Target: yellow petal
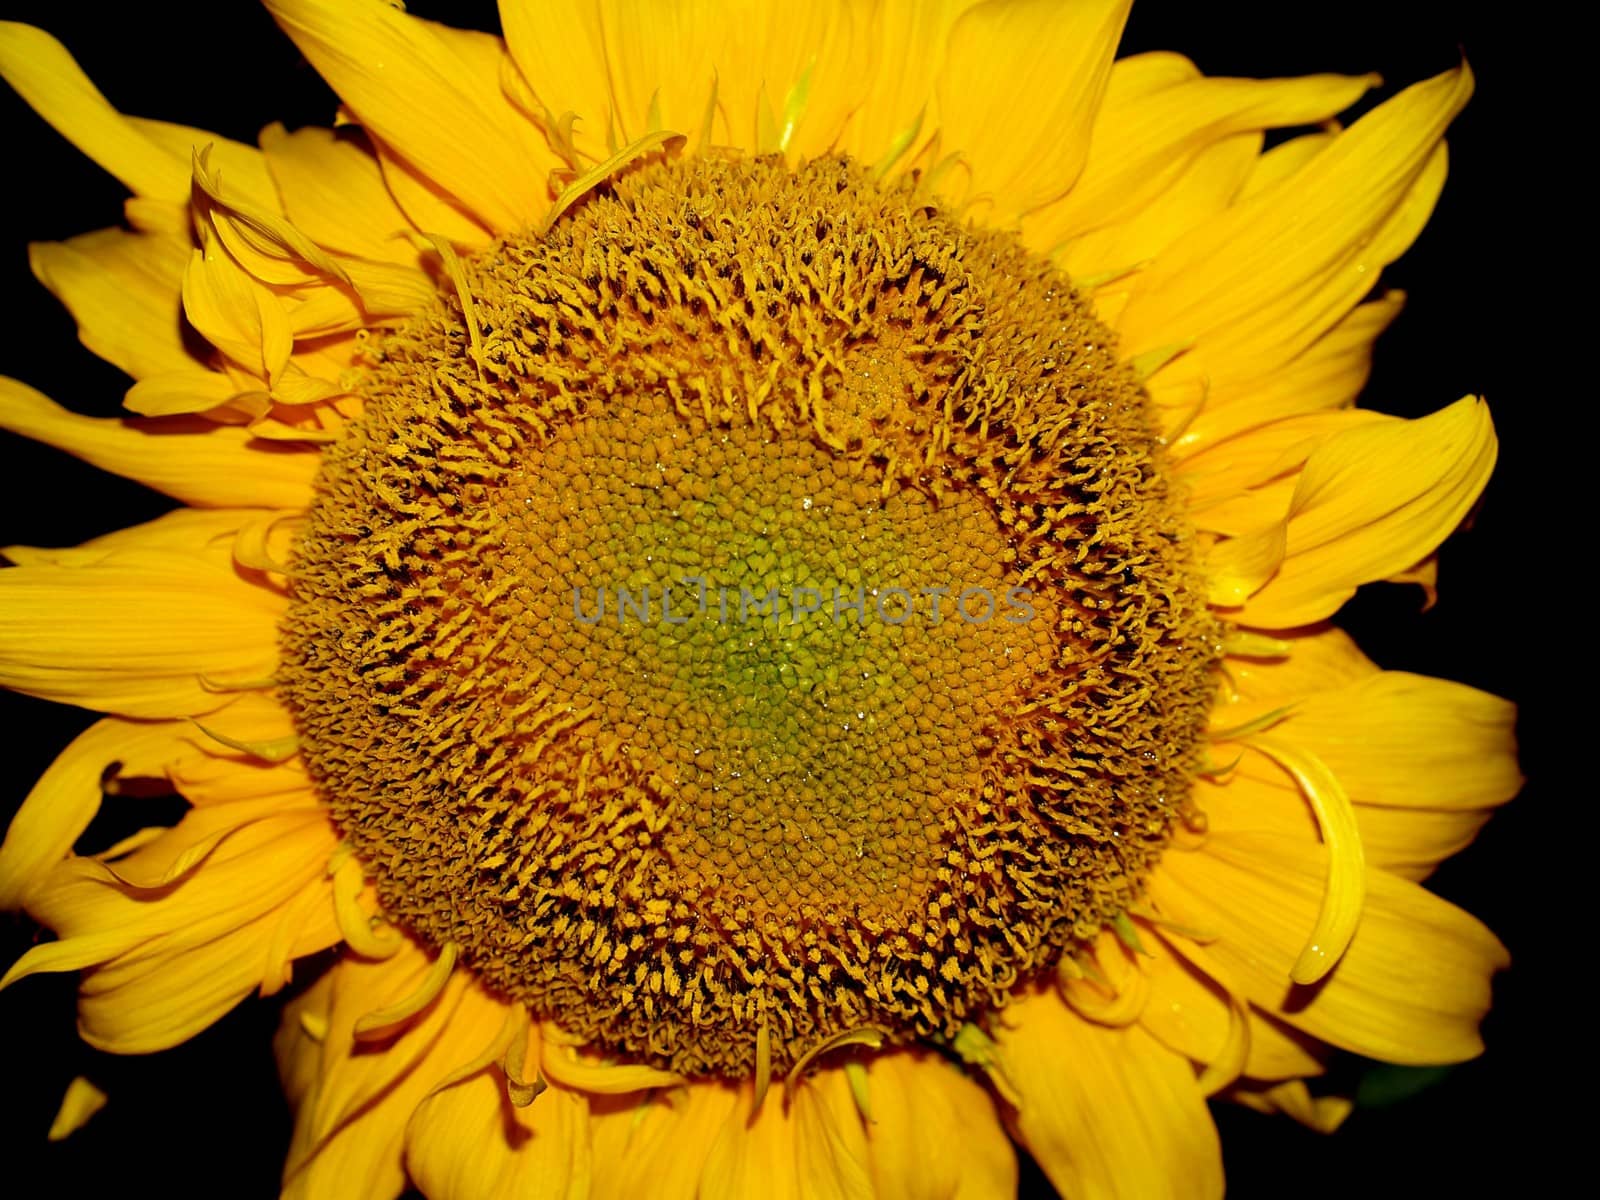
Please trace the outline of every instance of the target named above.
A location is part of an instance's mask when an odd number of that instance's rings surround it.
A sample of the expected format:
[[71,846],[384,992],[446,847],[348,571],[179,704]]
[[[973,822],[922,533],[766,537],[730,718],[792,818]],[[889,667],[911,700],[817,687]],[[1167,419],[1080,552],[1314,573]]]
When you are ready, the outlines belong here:
[[591,1169],[586,1099],[579,1093],[550,1088],[531,1105],[507,1108],[504,1082],[488,1069],[425,1097],[412,1114],[405,1133],[405,1162],[413,1183],[432,1200],[563,1200],[587,1193]]
[[971,166],[976,194],[993,198],[995,218],[1001,225],[1066,193],[1079,177],[1088,155],[1091,129],[1110,75],[1112,59],[1130,8],[1130,0],[1091,0],[1065,7],[1052,0],[989,0],[964,13],[951,30],[946,63],[937,84],[944,149],[960,153]]
[[243,387],[223,371],[190,369],[146,377],[129,389],[124,401],[126,409],[141,416],[156,417],[213,412],[227,406],[243,393],[256,389]]
[[1081,962],[1087,967],[1092,959],[1094,971],[1082,979],[1063,974],[1058,980],[1058,986],[1062,996],[1080,1017],[1106,1025],[1123,1026],[1138,1020],[1149,998],[1149,981],[1136,963],[1134,952],[1112,931],[1103,931]]
[[64,1140],[78,1130],[106,1105],[108,1097],[105,1092],[84,1077],[78,1075],[69,1084],[58,1112],[47,1133],[47,1140],[54,1142]]
[[434,957],[424,978],[406,991],[392,997],[381,1006],[364,1013],[355,1023],[352,1033],[357,1042],[374,1043],[385,1041],[415,1023],[418,1018],[430,1010],[446,990],[454,974],[460,948],[455,943],[447,941]]
[[178,508],[147,522],[106,533],[76,546],[47,548],[24,546],[5,547],[0,553],[17,565],[84,566],[103,561],[115,552],[131,549],[185,551],[193,553],[231,542],[238,532],[262,516],[258,511],[246,509],[196,509]]
[[[320,1078],[309,1112],[296,1113],[307,1124],[312,1148],[384,1102],[384,1096],[402,1077],[419,1090],[403,1108],[389,1108],[387,1114],[395,1140],[396,1157],[406,1121],[423,1096],[448,1080],[464,1064],[477,1060],[505,1026],[506,1006],[474,986],[466,972],[454,972],[434,1004],[376,1049],[356,1037],[356,1028],[367,1014],[416,989],[430,974],[433,960],[408,938],[400,951],[386,959],[373,961],[344,957],[333,969],[336,982],[325,1013],[318,1074]],[[290,1172],[301,1165],[291,1152]],[[422,1066],[424,1078],[409,1079]]]
[[[1468,845],[1493,808],[1514,796],[1522,782],[1516,759],[1513,705],[1461,684],[1399,672],[1378,672],[1355,657],[1333,674],[1313,661],[1335,647],[1332,638],[1294,639],[1295,655],[1307,661],[1301,687],[1286,689],[1292,678],[1263,677],[1253,664],[1235,673],[1250,698],[1236,707],[1246,712],[1280,702],[1289,689],[1295,698],[1293,711],[1274,732],[1313,753],[1335,773],[1356,804],[1355,817],[1372,863],[1409,879],[1424,879],[1440,861]],[[1309,836],[1306,811],[1274,766],[1247,755],[1221,788],[1202,781],[1197,799],[1216,829],[1261,830]]]
[[1188,57],[1169,51],[1150,51],[1123,57],[1113,62],[1107,95],[1114,86],[1119,103],[1135,100],[1181,83],[1203,77],[1200,70]]
[[1168,854],[1150,882],[1151,895],[1164,915],[1220,934],[1206,949],[1253,1002],[1297,1028],[1340,1047],[1388,1061],[1417,1064],[1462,1061],[1483,1048],[1477,1027],[1490,1002],[1489,976],[1507,963],[1503,947],[1479,921],[1412,883],[1369,868],[1363,920],[1339,965],[1315,988],[1294,987],[1288,976],[1320,909],[1328,862],[1325,848],[1272,834],[1211,834],[1201,852]]
[[240,506],[245,507],[302,508],[310,502],[311,485],[319,460],[316,454],[300,447],[260,442],[241,430],[201,423],[155,422],[81,417],[62,408],[38,392],[14,380],[0,377],[0,427],[59,448],[103,469],[144,484],[187,503],[208,507]]
[[1125,77],[1114,71],[1092,133],[1090,150],[1082,174],[1071,192],[1024,223],[1025,235],[1036,245],[1053,245],[1110,224],[1124,221],[1161,194],[1182,172],[1191,157],[1210,145],[1240,133],[1321,122],[1350,106],[1375,82],[1375,78],[1326,75],[1264,80],[1205,77],[1174,80],[1169,85],[1126,95]]
[[83,152],[134,192],[141,202],[129,214],[163,212],[162,223],[172,232],[184,232],[181,219],[189,199],[189,166],[194,150],[209,146],[219,164],[226,169],[235,188],[255,202],[270,206],[277,202],[257,149],[208,131],[121,115],[97,90],[62,44],[42,30],[11,22],[0,22],[0,73],[24,100]]
[[200,677],[210,672],[252,679],[272,675],[276,665],[276,622],[285,604],[282,596],[243,580],[233,570],[226,549],[205,554],[129,549],[81,566],[19,566],[0,572],[0,592],[6,616],[0,627],[0,682],[28,694],[134,717],[182,716],[213,711],[229,701],[203,685]]
[[[287,998],[283,1009],[278,1032],[274,1039],[274,1051],[285,1096],[297,1116],[305,1110],[306,1102],[316,1088],[321,1044],[328,1032],[328,1021],[337,967],[319,973],[298,993]],[[295,1133],[297,1141],[303,1129],[303,1124],[297,1122]],[[292,1146],[290,1158],[296,1153]]]
[[416,265],[418,253],[405,237],[410,225],[385,186],[377,157],[356,129],[335,130],[309,127],[290,133],[276,122],[262,130],[262,148],[288,217],[310,238],[329,249],[380,261]]
[[[60,940],[33,948],[52,970],[105,963],[159,939],[197,945],[282,903],[323,870],[337,841],[325,815],[313,801],[290,807],[271,796],[262,801],[190,810],[178,824],[111,861],[74,856],[57,865],[30,901],[29,911],[57,932]],[[27,955],[7,977],[16,980],[34,972]]]
[[[264,763],[230,751],[223,745],[206,738],[196,730],[195,751],[174,762],[168,769],[168,776],[177,791],[197,807],[268,795],[275,796],[285,805],[296,804],[306,797],[314,797],[316,793],[302,765],[297,762],[281,763]],[[207,715],[207,726],[222,724],[225,713]]]
[[1237,611],[1239,623],[1264,628],[1285,628],[1307,624],[1331,615],[1365,582],[1381,579],[1410,565],[1433,550],[1466,516],[1492,472],[1498,446],[1486,405],[1469,396],[1442,411],[1418,420],[1371,423],[1338,433],[1312,453],[1298,479],[1287,511],[1285,558],[1277,573]]
[[259,208],[276,213],[280,212],[280,204],[263,155],[257,147],[233,141],[202,129],[129,116],[128,121],[148,140],[164,149],[173,161],[184,163],[186,172],[192,174],[192,165],[198,155],[204,154],[219,177],[225,178],[229,193]]
[[872,1118],[868,1126],[868,1150],[878,1200],[979,1200],[1016,1194],[1018,1163],[992,1098],[983,1088],[947,1059],[923,1049],[873,1055],[866,1066]]
[[81,150],[138,195],[155,198],[176,205],[186,205],[189,195],[187,154],[180,158],[146,138],[134,124],[119,114],[89,80],[60,42],[41,30],[14,22],[0,22],[0,73],[29,105]]
[[331,380],[310,375],[291,360],[271,393],[275,402],[284,406],[295,407],[323,404],[341,396],[350,395],[350,390]]
[[58,243],[35,243],[29,247],[30,264],[36,277],[65,305],[77,323],[81,342],[91,351],[137,379],[175,371],[195,369],[199,365],[184,341],[180,292],[190,250],[187,241],[161,235],[131,234],[119,229],[107,229]]
[[645,1088],[674,1086],[683,1082],[682,1078],[674,1073],[640,1063],[607,1064],[588,1056],[580,1055],[576,1047],[561,1045],[547,1038],[540,1061],[544,1072],[553,1082],[570,1088],[601,1094],[623,1094]]
[[1315,156],[1334,142],[1339,128],[1326,126],[1320,131],[1291,138],[1260,155],[1241,194],[1241,198],[1254,196],[1284,180],[1309,163]]
[[1261,588],[1282,565],[1286,547],[1286,532],[1282,523],[1275,523],[1255,533],[1227,539],[1215,545],[1205,558],[1205,572],[1209,583],[1207,598],[1211,605],[1235,609]]
[[[320,337],[314,344],[298,346],[291,360],[294,366],[315,377],[337,383],[354,366],[357,355],[364,349],[365,337],[353,336]],[[362,260],[343,259],[344,265],[353,278],[359,280],[361,271],[370,266],[381,266]],[[436,297],[438,291],[432,288],[430,280],[430,289]],[[295,317],[291,311],[291,324]]]
[[[1335,628],[1325,627],[1308,632],[1293,632],[1279,635],[1292,649],[1287,657],[1232,660],[1228,665],[1242,703],[1257,707],[1280,707],[1287,703],[1297,703],[1312,693],[1337,688],[1376,673],[1379,669],[1360,649],[1349,635]],[[1225,716],[1220,723],[1231,725],[1241,722]]]
[[629,1200],[648,1195],[654,1200],[699,1200],[701,1175],[712,1145],[740,1098],[738,1088],[703,1079],[677,1090],[592,1097],[590,1126],[594,1144],[593,1200]]
[[502,29],[510,55],[540,104],[556,119],[569,112],[577,115],[572,137],[580,151],[596,162],[610,153],[606,132],[611,125],[613,105],[609,87],[601,7],[578,0],[503,0],[499,5]]
[[1438,597],[1438,555],[1435,551],[1408,568],[1386,577],[1385,582],[1419,586],[1422,590],[1423,596],[1421,611],[1428,611],[1436,604]]
[[979,0],[891,0],[876,6],[868,38],[875,58],[868,89],[848,127],[841,148],[868,164],[877,163],[899,141],[904,141],[902,161],[909,161],[917,146],[905,139],[920,121],[920,136],[925,139],[940,125],[937,114],[931,111],[934,103],[934,83],[943,64],[950,32],[956,21]]
[[[663,5],[650,0],[610,0],[600,6],[616,99],[619,143],[631,142],[652,131],[646,117],[654,112],[658,129],[690,133],[699,131],[708,103],[718,83],[718,65],[725,57],[730,24],[713,0],[684,4]],[[726,144],[731,133],[725,129],[718,131],[718,141]],[[573,106],[554,106],[556,114]]]
[[194,250],[184,276],[182,291],[184,310],[192,326],[208,341],[245,371],[267,382],[275,381],[286,365],[293,348],[293,333],[280,297],[252,277],[212,238],[207,248]]
[[[60,934],[58,941],[41,945],[22,957],[6,976],[7,985],[35,972],[89,968],[80,985],[80,1033],[92,1046],[120,1053],[144,1053],[175,1046],[211,1024],[266,981],[266,950],[286,918],[294,921],[287,938],[292,955],[311,954],[338,941],[328,900],[309,908],[299,904],[308,888],[327,891],[323,871],[337,840],[323,813],[314,807],[246,822],[214,850],[203,866],[166,891],[148,892],[118,882],[99,862],[74,858],[56,868],[29,896],[29,911]],[[200,835],[181,824],[150,846]]]
[[[1402,807],[1362,804],[1358,799],[1353,809],[1366,857],[1371,865],[1414,882],[1424,879],[1444,860],[1470,845],[1492,810]],[[1246,755],[1220,785],[1201,780],[1196,785],[1195,803],[1206,814],[1210,829],[1218,833],[1263,832],[1313,841],[1318,837],[1315,823],[1301,794],[1280,771],[1273,779],[1257,773],[1277,770],[1270,764]]]
[[1223,1190],[1222,1162],[1216,1131],[1189,1061],[1165,1048],[1138,1025],[1114,1029],[1081,1019],[1049,990],[1014,994],[996,1037],[1005,1060],[1007,1077],[1021,1096],[1013,1122],[1017,1135],[1062,1194],[1085,1200],[1131,1197],[1219,1198]]
[[124,201],[123,214],[130,228],[136,232],[178,238],[186,241],[191,238],[193,226],[189,205],[133,196]]
[[456,975],[437,1005],[380,1051],[353,1053],[352,1027],[361,1014],[404,987],[409,976],[426,971],[426,959],[409,944],[407,951],[380,963],[348,959],[338,961],[317,985],[288,1008],[274,1049],[295,1111],[295,1126],[286,1166],[283,1195],[294,1200],[392,1200],[408,1186],[403,1164],[406,1124],[427,1095],[461,1065],[474,1059],[504,1024],[504,1006],[469,985],[463,972]]
[[1513,730],[1516,710],[1510,703],[1466,685],[1404,672],[1385,671],[1367,676],[1342,687],[1309,695],[1279,731],[1320,757],[1361,804],[1442,809],[1491,808],[1511,798],[1521,785]]
[[1463,850],[1472,843],[1491,815],[1486,809],[1444,810],[1357,805],[1356,815],[1367,857],[1372,864],[1401,878],[1420,882],[1432,874],[1439,864]]
[[420,20],[380,0],[268,0],[269,11],[370,133],[494,230],[507,231],[524,226],[549,201],[545,173],[554,162],[525,118],[512,107],[499,86],[498,61],[503,49],[498,38]]
[[[542,216],[536,227],[541,236],[547,233],[563,213],[593,189],[600,186],[630,164],[656,151],[669,151],[682,146],[686,140],[683,134],[658,129],[632,142],[571,180],[551,207]],[[447,245],[436,240],[435,245],[444,261],[447,273],[455,283],[457,294],[465,306],[470,305],[459,263],[452,261],[453,253]],[[476,317],[469,309],[467,320],[475,351],[482,348],[477,344]]]
[[1354,808],[1340,780],[1321,759],[1292,737],[1272,733],[1252,734],[1244,744],[1271,759],[1291,775],[1315,816],[1328,859],[1328,871],[1318,916],[1290,973],[1296,984],[1314,984],[1329,972],[1346,950],[1360,920],[1364,900],[1366,862]]
[[[253,718],[262,707],[274,709],[277,721],[293,730],[288,717],[269,694],[256,692],[234,695],[224,709],[205,715],[205,726],[193,720],[185,722],[187,735],[161,773],[179,795],[196,808],[272,798],[284,808],[303,807],[316,799],[316,791],[299,758],[269,760],[236,748],[244,739],[225,739],[224,729],[260,727]],[[116,779],[109,782],[120,789]]]
[[[1243,381],[1207,382],[1203,406],[1170,446],[1175,459],[1181,461],[1186,479],[1205,478],[1209,486],[1205,495],[1195,494],[1194,504],[1204,504],[1211,498],[1211,491],[1228,480],[1228,467],[1247,444],[1238,435],[1302,414],[1339,410],[1354,402],[1370,376],[1374,343],[1401,312],[1405,301],[1404,293],[1392,292],[1357,307],[1292,361],[1260,378]],[[1182,408],[1181,395],[1173,409]]]
[[[1198,528],[1234,537],[1261,529],[1263,522],[1281,517],[1292,498],[1298,471],[1320,446],[1343,431],[1370,425],[1393,424],[1394,418],[1365,409],[1339,408],[1330,411],[1306,413],[1265,424],[1184,463],[1179,473],[1188,492],[1190,511]],[[1281,539],[1286,531],[1281,521],[1276,522],[1272,536]]]
[[[771,5],[755,0],[721,0],[722,22],[728,27],[728,41],[719,67],[719,93],[726,110],[734,144],[745,149],[813,156],[830,150],[865,90],[870,57],[867,16],[860,7],[829,0],[809,4]],[[763,144],[757,132],[763,115],[773,120],[772,144]]]
[[[1139,1018],[1140,1025],[1173,1051],[1204,1065],[1214,1064],[1227,1056],[1238,1016],[1229,999],[1227,974],[1200,948],[1180,944],[1181,938],[1151,937],[1148,954],[1138,965],[1150,980],[1150,998]],[[1248,1032],[1242,1070],[1250,1078],[1281,1079],[1317,1074],[1323,1069],[1310,1040],[1277,1024],[1252,1008],[1247,1014]],[[1191,958],[1206,963],[1206,969],[1199,968]]]
[[1413,87],[1368,114],[1288,179],[1227,210],[1168,249],[1138,280],[1118,322],[1125,352],[1131,357],[1176,340],[1195,340],[1196,349],[1172,369],[1178,377],[1209,375],[1214,379],[1287,361],[1334,324],[1369,291],[1378,271],[1400,251],[1437,193],[1440,165],[1434,155],[1447,125],[1472,92],[1471,74],[1463,67]]
[[490,244],[494,237],[494,231],[487,221],[479,218],[463,207],[444,185],[435,182],[382,142],[376,142],[375,147],[385,185],[411,224],[419,230],[445,238],[452,244],[463,248],[480,249]]
[[[1157,196],[1126,220],[1077,236],[1064,244],[1048,223],[1024,224],[1023,237],[1039,251],[1052,254],[1058,264],[1076,280],[1113,277],[1116,281],[1103,289],[1110,294],[1120,294],[1129,286],[1128,277],[1176,240],[1233,202],[1254,160],[1261,141],[1260,133],[1245,133],[1222,139],[1190,155]],[[1176,401],[1162,405],[1177,411]],[[1055,206],[1043,210],[1041,217],[1048,216]],[[1096,301],[1105,302],[1097,288]]]
[[1337,1130],[1354,1107],[1350,1098],[1333,1095],[1313,1097],[1303,1080],[1288,1080],[1270,1087],[1262,1088],[1241,1087],[1229,1092],[1229,1098],[1259,1112],[1271,1114],[1285,1114],[1302,1124],[1321,1133],[1330,1134]]
[[749,1092],[742,1093],[739,1103],[724,1122],[703,1169],[699,1192],[703,1196],[761,1196],[776,1200],[871,1200],[873,1193],[867,1160],[866,1136],[843,1069],[825,1068],[812,1073],[795,1089],[787,1106],[770,1097],[752,1118]]
[[135,722],[109,717],[97,722],[66,747],[30,790],[0,842],[0,909],[16,908],[23,902],[27,890],[42,874],[64,859],[100,808],[104,778],[113,767],[125,775],[156,774],[175,749],[186,730],[182,722]]
[[231,257],[258,281],[283,286],[337,283],[348,285],[350,280],[338,261],[273,208],[251,203],[230,183],[224,186],[222,172],[211,163],[211,147],[196,150],[193,167],[196,220],[208,223]]
[[[352,283],[350,287],[316,286],[288,290],[284,295],[285,310],[290,330],[296,339],[322,339],[330,335],[357,333],[378,324],[395,324],[394,317],[413,315],[437,301],[439,292],[429,275],[420,269],[396,264],[341,258],[339,263]],[[298,361],[315,365],[313,355],[302,352]],[[327,374],[330,381],[337,379],[348,364]],[[275,393],[285,386],[282,377],[275,383]],[[353,349],[354,342],[344,342]]]
[[140,892],[160,891],[180,882],[204,866],[226,841],[254,822],[295,813],[307,818],[318,811],[315,799],[307,792],[288,801],[277,795],[225,805],[213,805],[189,810],[178,826],[124,854],[101,856],[114,880]]

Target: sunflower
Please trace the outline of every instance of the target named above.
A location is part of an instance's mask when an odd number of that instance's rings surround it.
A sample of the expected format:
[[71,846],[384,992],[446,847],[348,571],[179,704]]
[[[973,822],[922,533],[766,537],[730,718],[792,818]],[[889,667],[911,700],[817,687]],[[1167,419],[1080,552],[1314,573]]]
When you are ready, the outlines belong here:
[[[1331,620],[1363,583],[1434,580],[1434,552],[1477,502],[1497,453],[1486,405],[1470,396],[1416,421],[1356,408],[1376,339],[1402,304],[1374,280],[1418,235],[1445,181],[1444,132],[1473,87],[1466,65],[1411,86],[1341,127],[1375,78],[1208,79],[1174,53],[1114,58],[1128,4],[563,5],[502,3],[503,38],[429,23],[378,0],[268,0],[273,17],[344,102],[334,129],[267,127],[257,146],[117,112],[48,33],[0,25],[0,70],[26,101],[129,189],[124,226],[32,248],[35,273],[72,312],[86,346],[133,377],[126,420],[79,417],[19,381],[0,381],[0,425],[172,496],[183,508],[71,549],[8,548],[0,583],[0,682],[103,713],[28,794],[0,849],[0,899],[54,930],[3,978],[80,970],[79,1031],[97,1049],[149,1053],[187,1041],[253,994],[286,993],[275,1051],[295,1117],[285,1194],[477,1196],[1002,1196],[1016,1191],[1018,1142],[1066,1196],[1218,1195],[1223,1185],[1211,1095],[1332,1130],[1350,1103],[1314,1085],[1336,1048],[1410,1065],[1470,1059],[1504,948],[1482,924],[1419,886],[1518,786],[1508,704],[1464,686],[1376,667]],[[187,809],[95,854],[74,852],[107,790],[137,796],[159,780]],[[75,1083],[55,1127],[64,1134],[104,1098]]]

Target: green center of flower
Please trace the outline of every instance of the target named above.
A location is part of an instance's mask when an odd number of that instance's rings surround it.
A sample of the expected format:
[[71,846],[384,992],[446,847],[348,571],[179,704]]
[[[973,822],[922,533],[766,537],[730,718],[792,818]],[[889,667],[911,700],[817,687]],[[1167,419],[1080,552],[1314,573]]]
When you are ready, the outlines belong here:
[[296,566],[296,601],[285,623],[286,693],[323,796],[375,880],[387,914],[430,944],[453,944],[487,984],[615,1053],[693,1074],[749,1075],[760,1058],[783,1070],[817,1045],[864,1027],[896,1040],[949,1037],[1132,903],[1188,790],[1215,644],[1140,390],[1069,283],[1010,237],[960,228],[904,185],[882,190],[846,160],[821,160],[792,173],[779,162],[699,160],[638,168],[539,236],[510,237],[466,266],[465,292],[383,343],[372,362],[365,414],[330,451]]
[[[1052,617],[1027,588],[1007,584],[1007,544],[984,505],[963,492],[936,501],[915,489],[883,492],[801,428],[780,432],[745,422],[720,426],[677,413],[662,395],[619,397],[603,414],[576,419],[541,448],[513,489],[522,503],[493,559],[519,582],[505,603],[506,653],[540,668],[550,711],[599,715],[619,757],[673,801],[675,879],[689,893],[738,895],[762,919],[785,920],[808,905],[820,912],[848,893],[856,914],[900,922],[911,916],[942,861],[940,813],[952,798],[981,791],[987,731],[1009,719],[1008,706],[1054,659]],[[525,841],[507,850],[520,865],[530,858]]]

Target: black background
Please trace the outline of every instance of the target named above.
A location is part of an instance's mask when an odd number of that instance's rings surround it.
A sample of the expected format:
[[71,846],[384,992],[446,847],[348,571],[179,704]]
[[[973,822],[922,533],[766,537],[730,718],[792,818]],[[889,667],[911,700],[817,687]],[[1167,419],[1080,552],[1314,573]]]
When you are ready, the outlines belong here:
[[[1538,1196],[1551,1165],[1543,1073],[1576,1006],[1556,1008],[1554,957],[1541,944],[1558,913],[1547,884],[1578,852],[1547,840],[1558,780],[1542,663],[1563,652],[1534,607],[1555,575],[1528,536],[1551,516],[1542,395],[1531,385],[1514,311],[1540,299],[1527,278],[1518,216],[1527,154],[1513,113],[1527,76],[1507,40],[1511,17],[1496,22],[1470,5],[1360,1],[1337,5],[1144,3],[1136,6],[1121,52],[1165,48],[1188,53],[1207,74],[1382,73],[1379,99],[1468,55],[1478,74],[1478,94],[1451,131],[1451,179],[1429,228],[1383,282],[1408,290],[1409,307],[1380,343],[1365,406],[1408,416],[1431,411],[1469,392],[1487,395],[1502,439],[1501,465],[1473,522],[1443,549],[1440,605],[1422,613],[1415,588],[1368,587],[1340,617],[1381,665],[1459,679],[1518,701],[1528,787],[1469,850],[1442,867],[1429,886],[1484,918],[1511,948],[1515,966],[1498,980],[1484,1058],[1444,1072],[1402,1072],[1344,1060],[1335,1077],[1358,1087],[1362,1106],[1332,1139],[1227,1105],[1216,1106],[1232,1197],[1495,1194],[1504,1180]],[[124,1186],[171,1196],[272,1196],[289,1127],[269,1053],[277,1006],[255,1000],[185,1046],[157,1057],[120,1059],[87,1051],[73,1033],[72,977],[44,976],[0,994],[0,1028],[7,1044],[0,1133],[8,1167],[47,1171],[52,1194],[78,1195]],[[51,29],[123,111],[195,124],[247,142],[272,119],[294,126],[330,121],[335,99],[263,12],[244,0],[215,5],[119,4],[88,14],[58,3],[0,3],[0,15]],[[27,274],[25,241],[58,239],[119,221],[123,190],[0,88],[6,171],[0,277],[7,285],[0,368],[84,413],[114,413],[127,380],[78,346],[70,318]],[[67,544],[159,514],[171,502],[51,451],[0,434],[0,543]],[[0,693],[0,726],[5,732],[0,820],[90,714]],[[108,1090],[111,1104],[71,1141],[48,1147],[42,1138],[68,1080],[81,1072]],[[412,3],[412,11],[479,28],[496,27],[492,3]],[[0,962],[9,963],[40,934],[25,917],[0,914]],[[1036,1171],[1024,1170],[1023,1195],[1052,1195]]]

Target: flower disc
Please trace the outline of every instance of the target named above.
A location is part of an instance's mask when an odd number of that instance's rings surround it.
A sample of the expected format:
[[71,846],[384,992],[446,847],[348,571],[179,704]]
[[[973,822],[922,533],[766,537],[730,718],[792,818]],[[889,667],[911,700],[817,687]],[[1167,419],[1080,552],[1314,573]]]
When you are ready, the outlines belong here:
[[1216,645],[1139,384],[1069,281],[1006,235],[964,228],[904,184],[882,189],[852,163],[696,160],[636,168],[541,235],[512,236],[458,270],[458,295],[374,348],[364,414],[329,452],[297,559],[283,684],[314,776],[394,919],[434,946],[454,945],[484,982],[583,1039],[688,1074],[750,1075],[760,1046],[779,1070],[839,1034],[870,1027],[893,1039],[948,1038],[1132,903],[1186,799]]

